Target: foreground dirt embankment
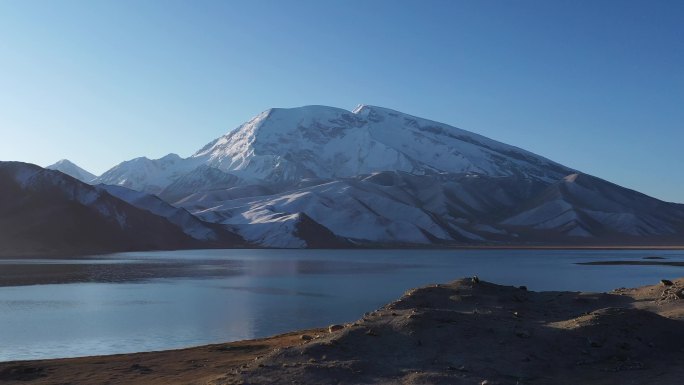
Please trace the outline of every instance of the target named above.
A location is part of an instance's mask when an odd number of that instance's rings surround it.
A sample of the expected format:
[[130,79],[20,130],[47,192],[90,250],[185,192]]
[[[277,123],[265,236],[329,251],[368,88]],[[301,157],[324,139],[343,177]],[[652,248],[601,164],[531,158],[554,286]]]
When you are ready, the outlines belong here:
[[523,288],[501,286],[473,279],[463,279],[450,283],[411,290],[401,298],[351,324],[331,326],[329,330],[310,330],[262,339],[172,351],[74,359],[0,363],[0,382],[14,384],[359,384],[682,384],[684,370],[684,279],[635,289],[618,289],[609,293],[531,292]]

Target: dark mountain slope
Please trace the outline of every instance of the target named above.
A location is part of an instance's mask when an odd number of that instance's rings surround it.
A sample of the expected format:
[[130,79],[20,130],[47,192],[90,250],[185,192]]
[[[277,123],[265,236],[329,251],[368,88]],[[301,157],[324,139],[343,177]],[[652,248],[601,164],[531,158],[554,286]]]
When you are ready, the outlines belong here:
[[0,256],[49,255],[68,255],[136,250],[171,249],[205,247],[207,243],[194,238],[165,218],[135,207],[103,191],[79,181],[61,172],[43,169],[34,165],[16,162],[0,162]]

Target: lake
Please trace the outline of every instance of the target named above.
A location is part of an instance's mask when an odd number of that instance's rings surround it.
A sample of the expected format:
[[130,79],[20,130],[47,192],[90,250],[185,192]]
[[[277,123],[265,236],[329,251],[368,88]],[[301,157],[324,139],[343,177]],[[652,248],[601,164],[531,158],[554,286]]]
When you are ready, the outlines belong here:
[[410,288],[477,275],[483,280],[512,285],[525,285],[532,290],[604,291],[619,287],[630,287],[656,283],[663,278],[671,279],[684,275],[684,268],[676,266],[614,266],[576,265],[580,261],[642,260],[646,256],[664,257],[667,262],[684,261],[684,251],[648,250],[192,250],[188,251],[123,253],[75,260],[0,260],[0,318],[0,361],[68,357],[159,350],[262,337],[289,331],[351,321],[397,298]]

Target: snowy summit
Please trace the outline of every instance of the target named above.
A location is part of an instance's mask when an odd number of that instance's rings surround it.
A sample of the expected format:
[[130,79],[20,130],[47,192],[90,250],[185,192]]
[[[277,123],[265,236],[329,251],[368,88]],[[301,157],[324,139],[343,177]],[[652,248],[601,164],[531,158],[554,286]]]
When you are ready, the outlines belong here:
[[83,182],[88,183],[94,180],[96,177],[95,175],[78,166],[72,162],[66,159],[63,159],[55,163],[46,167],[48,169],[59,171]]

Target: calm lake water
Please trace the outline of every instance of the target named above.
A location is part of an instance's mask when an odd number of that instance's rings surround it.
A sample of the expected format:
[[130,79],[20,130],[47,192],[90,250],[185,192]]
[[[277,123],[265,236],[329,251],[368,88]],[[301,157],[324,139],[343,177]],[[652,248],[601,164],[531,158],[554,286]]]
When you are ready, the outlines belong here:
[[[0,287],[0,361],[81,356],[158,350],[261,337],[288,331],[350,321],[397,298],[409,288],[475,275],[482,279],[502,284],[525,285],[532,290],[604,291],[619,287],[629,287],[656,283],[659,279],[684,276],[684,267],[658,266],[591,266],[574,264],[578,262],[620,260],[639,260],[647,256],[662,256],[668,261],[684,261],[684,251],[659,251],[492,250],[194,250],[170,252],[124,253],[84,260],[0,260],[0,271],[35,266],[45,269],[87,267],[86,274],[73,278],[85,282]],[[129,282],[127,274],[136,279]],[[128,272],[122,266],[132,266]]]

